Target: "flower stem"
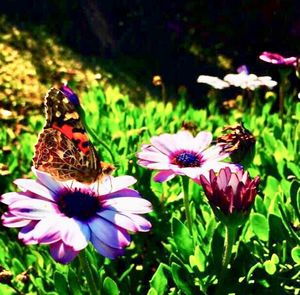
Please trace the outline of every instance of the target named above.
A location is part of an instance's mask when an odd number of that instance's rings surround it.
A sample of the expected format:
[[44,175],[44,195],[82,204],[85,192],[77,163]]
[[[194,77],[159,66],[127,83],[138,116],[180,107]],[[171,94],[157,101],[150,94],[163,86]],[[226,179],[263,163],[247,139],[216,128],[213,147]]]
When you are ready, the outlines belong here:
[[182,176],[181,179],[182,179],[182,183],[184,195],[183,200],[184,198],[185,215],[186,213],[187,226],[189,230],[190,234],[192,234],[192,220],[189,208],[189,178],[185,176]]
[[224,249],[222,263],[222,269],[219,276],[218,285],[216,294],[222,294],[223,291],[224,293],[224,282],[227,271],[227,268],[230,261],[230,259],[232,255],[232,249],[236,239],[237,229],[238,231],[238,226],[235,224],[225,224],[225,232]]
[[82,270],[85,274],[87,281],[87,285],[90,291],[90,294],[101,295],[100,285],[98,288],[97,285],[97,284],[95,280],[90,266],[85,252],[83,251],[81,251],[78,256],[81,268],[82,268]]

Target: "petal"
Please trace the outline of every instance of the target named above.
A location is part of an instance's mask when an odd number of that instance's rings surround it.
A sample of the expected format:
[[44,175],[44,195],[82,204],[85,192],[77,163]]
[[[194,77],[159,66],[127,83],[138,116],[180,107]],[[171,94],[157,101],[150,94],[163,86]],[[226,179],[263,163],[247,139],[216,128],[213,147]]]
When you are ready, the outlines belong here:
[[14,182],[18,187],[20,189],[24,192],[29,191],[43,198],[54,201],[54,198],[55,194],[50,190],[46,187],[39,183],[35,180],[31,179],[16,179]]
[[176,144],[177,148],[177,150],[186,150],[188,151],[192,150],[194,139],[194,138],[190,132],[188,131],[180,131],[173,135],[173,138]]
[[115,258],[124,254],[124,249],[119,249],[111,247],[110,247],[104,243],[93,234],[91,236],[91,241],[94,246],[98,252],[102,255],[111,259],[115,259]]
[[223,149],[221,145],[215,145],[213,146],[212,146],[202,152],[201,151],[202,159],[204,162],[207,161],[218,160],[218,161],[222,160],[230,155],[227,153],[222,152],[222,148]]
[[140,216],[135,214],[127,213],[121,214],[115,211],[111,210],[105,210],[103,211],[98,213],[98,215],[107,220],[126,230],[133,232],[142,231],[149,231],[151,227],[151,223],[149,222],[144,218]]
[[99,196],[115,192],[126,188],[136,183],[137,180],[133,177],[131,176],[126,175],[122,176],[115,177],[111,176],[107,176],[104,180],[97,182],[93,185],[93,189],[96,193]]
[[187,168],[182,168],[180,169],[184,175],[185,175],[191,178],[195,178],[199,177],[203,170],[201,167],[185,167]]
[[177,175],[171,170],[165,170],[158,172],[154,177],[154,181],[159,182],[164,182],[172,179]]
[[166,170],[170,168],[170,167],[169,163],[165,162],[161,163],[162,162],[147,162],[145,165],[145,161],[143,161],[143,165],[141,165],[149,169],[162,170]]
[[7,205],[10,205],[15,202],[21,200],[28,200],[32,197],[27,193],[21,192],[8,192],[10,193],[6,193],[1,196],[1,202]]
[[159,150],[159,151],[168,156],[169,155],[179,149],[178,148],[176,145],[176,142],[173,134],[163,134],[159,136],[152,137],[150,141],[151,141],[152,145]]
[[151,152],[147,151],[145,152],[141,152],[137,154],[138,159],[151,162],[159,162],[168,163],[169,161],[169,157],[159,151],[155,152]]
[[1,218],[3,226],[10,227],[23,227],[28,225],[31,221],[32,220],[28,220],[21,217],[18,217],[14,215],[9,212],[5,212],[2,216]]
[[120,197],[134,197],[139,198],[141,197],[138,191],[137,191],[133,189],[122,189],[122,190],[109,194],[101,196],[100,197],[101,201],[103,199],[108,199]]
[[13,215],[26,218],[27,219],[38,220],[43,218],[49,216],[49,214],[55,214],[59,213],[59,209],[58,209],[56,204],[47,201],[35,199],[30,198],[32,199],[28,200],[21,200],[17,201],[10,205],[10,211]]
[[47,217],[40,221],[35,227],[32,233],[33,239],[37,241],[42,244],[48,244],[56,242],[61,239],[60,226],[62,225],[60,224],[61,218],[53,216],[50,217]]
[[229,185],[228,182],[227,173],[226,175],[225,169],[221,168],[223,169],[220,169],[219,174],[217,177],[217,183],[218,187],[220,190],[224,190],[227,185]]
[[59,241],[50,245],[50,252],[53,258],[58,262],[64,264],[66,264],[70,262],[77,256],[80,251],[76,251],[71,247],[67,245],[66,245],[61,241]]
[[63,184],[47,173],[36,169],[33,166],[32,169],[33,173],[37,176],[39,182],[45,186],[54,193],[56,193],[62,189],[64,188]]
[[89,226],[93,234],[104,243],[109,246],[115,248],[121,249],[128,246],[130,243],[130,237],[128,233],[124,230],[103,219],[99,217],[100,218],[94,218],[89,222]]
[[111,210],[104,210],[98,213],[97,214],[97,215],[112,223],[117,225],[117,226],[121,227],[126,230],[128,230],[132,232],[136,232],[138,231],[138,227],[136,225],[130,218],[115,211]]
[[202,151],[206,149],[210,144],[212,140],[212,136],[211,132],[207,132],[203,131],[198,133],[194,140],[193,149],[193,151],[197,152],[197,153]]
[[139,215],[130,213],[123,213],[124,215],[129,217],[136,225],[138,229],[138,231],[142,232],[146,232],[150,230],[152,226],[150,222],[143,217]]
[[122,197],[120,198],[116,198],[108,199],[104,200],[102,204],[103,208],[108,209],[112,209],[116,211],[122,212],[123,211],[134,213],[141,214],[147,213],[152,211],[152,206],[150,202],[142,198]]
[[38,244],[38,240],[37,242],[33,237],[33,235],[34,229],[37,224],[37,222],[35,221],[31,221],[30,223],[21,229],[18,235],[18,237],[23,243],[27,245],[34,244]]
[[90,230],[87,224],[84,223],[74,219],[72,218],[65,217],[61,218],[61,225],[60,223],[61,231],[61,237],[63,242],[67,245],[72,247],[75,251],[79,251],[83,249],[87,246],[88,242],[90,239]]

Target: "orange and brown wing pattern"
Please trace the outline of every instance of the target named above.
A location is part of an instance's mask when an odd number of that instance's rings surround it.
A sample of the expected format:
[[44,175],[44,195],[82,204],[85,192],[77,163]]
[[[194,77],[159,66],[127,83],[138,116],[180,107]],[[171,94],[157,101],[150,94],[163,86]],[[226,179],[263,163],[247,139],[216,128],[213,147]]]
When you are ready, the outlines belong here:
[[101,163],[94,147],[89,140],[79,114],[72,102],[59,90],[51,88],[45,97],[46,113],[46,124],[43,131],[39,136],[38,142],[35,147],[35,154],[33,160],[35,168],[49,173],[60,180],[65,180],[74,179],[81,182],[90,183],[96,180],[102,173]]

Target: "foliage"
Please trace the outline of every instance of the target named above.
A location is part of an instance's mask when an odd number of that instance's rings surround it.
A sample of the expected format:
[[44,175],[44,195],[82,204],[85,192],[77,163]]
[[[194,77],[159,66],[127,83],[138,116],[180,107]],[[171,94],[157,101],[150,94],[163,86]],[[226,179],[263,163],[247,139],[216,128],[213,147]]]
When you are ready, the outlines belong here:
[[[194,183],[191,188],[190,207],[194,221],[191,236],[185,224],[180,183],[178,178],[166,184],[153,183],[150,172],[136,164],[136,154],[142,143],[148,143],[150,137],[165,132],[172,133],[180,129],[183,121],[193,121],[199,130],[210,130],[217,136],[224,125],[233,123],[240,115],[236,109],[221,115],[218,109],[214,107],[214,102],[209,103],[208,109],[194,109],[182,99],[175,104],[159,102],[149,97],[144,104],[137,106],[130,101],[130,97],[122,94],[117,87],[94,85],[88,89],[80,99],[86,111],[88,125],[102,141],[109,145],[113,158],[95,137],[93,141],[105,161],[113,161],[117,167],[116,174],[130,174],[138,178],[137,189],[154,204],[154,210],[150,217],[153,227],[150,233],[136,235],[125,256],[113,261],[103,258],[90,247],[88,253],[89,260],[105,294],[212,294],[216,286],[216,276],[220,270],[224,236],[224,228],[215,218],[199,186]],[[269,113],[275,103],[274,99],[264,100],[261,108],[252,108],[242,114],[245,126],[255,134],[257,141],[255,158],[249,169],[251,176],[260,175],[262,183],[248,222],[238,234],[238,241],[235,245],[230,271],[223,288],[225,293],[248,294],[296,294],[300,291],[299,286],[300,261],[299,254],[300,183],[299,158],[300,103],[295,103],[287,96],[287,102],[293,103],[293,107],[286,109],[285,121],[282,125],[277,113]],[[14,274],[13,284],[25,294],[80,294],[87,292],[84,282],[84,270],[78,273],[78,260],[72,262],[71,267],[59,265],[52,260],[46,247],[40,246],[24,247],[17,240],[16,231],[3,228],[0,234],[1,238],[0,264]],[[19,177],[32,177],[30,169],[34,146],[39,131],[42,127],[44,120],[42,115],[27,117],[17,133],[13,121],[1,125],[1,143],[0,162],[8,166],[8,172],[1,180],[1,192],[13,190],[12,180]],[[6,285],[0,284],[0,293],[11,294],[15,292]],[[24,271],[29,273],[29,280],[22,282],[16,276]]]

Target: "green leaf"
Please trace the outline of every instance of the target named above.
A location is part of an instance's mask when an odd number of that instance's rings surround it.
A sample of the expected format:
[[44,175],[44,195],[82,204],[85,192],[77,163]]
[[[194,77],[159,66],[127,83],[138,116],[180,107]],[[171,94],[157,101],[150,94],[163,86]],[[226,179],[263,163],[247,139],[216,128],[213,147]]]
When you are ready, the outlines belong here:
[[300,219],[300,185],[298,181],[296,180],[294,180],[291,185],[290,189],[290,193],[291,203],[297,215],[298,219]]
[[79,284],[79,280],[77,276],[76,272],[74,272],[72,268],[69,268],[68,275],[68,283],[70,287],[71,285],[72,294],[76,295],[80,295],[82,294],[81,289]]
[[291,237],[290,234],[284,225],[282,221],[282,218],[278,216],[273,214],[269,214],[269,218],[268,216],[269,221],[270,233],[270,237],[269,242],[271,243],[285,240],[290,241]]
[[171,265],[171,271],[173,279],[178,288],[185,294],[188,295],[201,294],[199,290],[195,290],[191,285],[192,280],[191,279],[191,274],[187,272],[186,268],[183,268],[179,265],[173,262]]
[[165,294],[166,289],[168,284],[168,281],[165,275],[164,270],[168,269],[167,268],[167,266],[165,264],[161,263],[152,277],[150,281],[150,285],[152,288],[150,289],[155,289],[156,293],[156,294],[161,295]]
[[60,294],[69,294],[69,289],[67,281],[65,276],[61,273],[57,271],[55,271],[54,274],[54,282],[55,288],[58,292]]
[[300,246],[297,246],[293,248],[291,252],[291,253],[292,258],[296,264],[300,264]]
[[264,241],[268,241],[269,235],[269,226],[267,218],[263,215],[259,213],[255,213],[250,216],[250,223],[253,231],[257,236],[260,240]]
[[109,277],[107,277],[104,279],[103,286],[103,290],[104,294],[111,295],[116,295],[120,294],[119,288],[118,287],[115,281]]
[[13,269],[15,273],[20,273],[24,271],[27,268],[23,266],[23,265],[18,258],[13,258],[12,261]]
[[194,255],[190,256],[190,264],[192,268],[197,267],[197,268],[200,272],[204,272],[206,267],[206,258],[205,254],[201,251],[199,246],[197,245],[195,249],[195,251]]
[[[269,175],[267,178],[267,182],[264,190],[263,191],[264,195],[267,196],[268,199],[266,200],[270,201],[269,199],[273,197],[278,191],[279,185],[280,185],[278,180],[274,177]],[[268,205],[265,206],[268,208]]]
[[148,295],[158,295],[157,291],[153,288],[150,288],[147,294]]
[[276,264],[274,264],[274,262],[270,260],[268,260],[263,263],[265,264],[263,264],[266,271],[269,275],[273,275],[276,271]]
[[193,241],[186,226],[176,218],[172,218],[172,230],[173,236],[177,249],[181,255],[182,254],[185,258],[187,258],[194,253],[194,249]]

